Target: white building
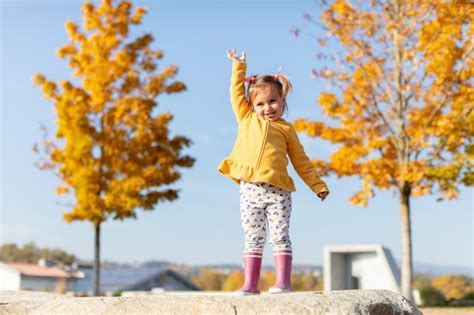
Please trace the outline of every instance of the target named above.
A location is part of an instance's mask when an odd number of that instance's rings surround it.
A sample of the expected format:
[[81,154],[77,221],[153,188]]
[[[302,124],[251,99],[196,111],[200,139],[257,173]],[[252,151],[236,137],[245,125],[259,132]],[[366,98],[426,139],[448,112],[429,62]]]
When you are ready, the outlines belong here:
[[390,250],[378,244],[370,244],[366,245],[337,245],[325,246],[324,251],[324,288],[326,292],[334,290],[359,289],[385,289],[400,293],[400,272],[391,254]]
[[6,263],[0,262],[0,290],[24,290],[43,291],[60,293],[64,293],[67,291],[75,291],[75,287],[77,280],[82,278],[83,274],[79,272],[69,272],[56,267],[48,267],[37,264],[19,263]]

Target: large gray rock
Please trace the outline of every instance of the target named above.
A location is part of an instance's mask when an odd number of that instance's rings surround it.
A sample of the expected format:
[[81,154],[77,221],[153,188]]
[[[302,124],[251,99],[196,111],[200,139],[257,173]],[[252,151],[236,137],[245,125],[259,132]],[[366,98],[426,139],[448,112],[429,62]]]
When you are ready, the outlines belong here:
[[189,293],[185,292],[177,293],[164,293],[151,295],[128,297],[69,297],[55,294],[21,291],[0,291],[0,314],[144,314],[273,314],[323,314],[327,315],[360,314],[388,315],[397,314],[422,314],[417,308],[401,295],[390,291],[376,290],[347,290],[345,291],[336,291],[326,294],[319,292],[301,292],[285,294],[265,294],[254,296],[235,297],[230,293]]

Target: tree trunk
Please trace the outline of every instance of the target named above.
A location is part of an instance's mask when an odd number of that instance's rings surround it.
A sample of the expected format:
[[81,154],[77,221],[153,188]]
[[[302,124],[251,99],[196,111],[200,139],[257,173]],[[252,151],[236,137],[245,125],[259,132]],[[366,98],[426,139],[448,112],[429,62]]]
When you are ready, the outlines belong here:
[[95,229],[95,239],[94,254],[93,275],[93,292],[94,296],[99,296],[100,292],[100,223],[94,225]]
[[410,200],[411,188],[409,184],[405,184],[401,192],[401,223],[402,251],[401,274],[401,294],[409,300],[413,302],[412,289],[412,273],[413,269],[412,264],[412,244],[411,231],[410,208]]

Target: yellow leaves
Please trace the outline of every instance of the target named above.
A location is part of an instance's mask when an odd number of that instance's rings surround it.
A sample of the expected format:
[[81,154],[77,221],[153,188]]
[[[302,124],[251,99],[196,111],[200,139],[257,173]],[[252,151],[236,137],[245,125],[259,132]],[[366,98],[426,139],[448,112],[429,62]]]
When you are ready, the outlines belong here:
[[100,223],[105,219],[105,215],[102,213],[97,211],[97,209],[92,208],[90,204],[86,203],[82,204],[78,202],[69,213],[65,213],[63,216],[64,220],[69,223],[76,220],[80,220],[82,221],[87,220],[96,223]]
[[65,186],[61,185],[59,186],[57,186],[56,191],[56,195],[59,196],[68,192],[69,192],[69,188]]
[[128,49],[135,50],[143,50],[148,47],[148,46],[153,40],[153,39],[152,35],[148,34],[145,34],[126,46]]
[[364,206],[364,207],[368,205],[368,199],[374,196],[374,193],[370,186],[367,179],[365,178],[363,182],[363,188],[362,190],[355,193],[355,194],[350,197],[349,201],[352,205],[359,206]]
[[376,187],[380,189],[389,189],[394,185],[393,180],[397,170],[394,161],[389,160],[384,158],[376,158],[368,161],[362,165],[362,174],[366,174],[365,179],[369,181]]
[[374,62],[369,62],[369,63],[357,65],[352,78],[352,83],[354,87],[357,91],[365,96],[367,94],[376,94],[372,91],[372,87],[379,81],[382,76],[380,72],[380,67]]
[[59,163],[63,162],[63,158],[64,156],[62,151],[53,144],[52,143],[53,150],[52,148],[51,157],[51,161],[55,163]]
[[455,189],[449,189],[443,192],[444,197],[450,200],[456,199],[459,195],[459,191]]
[[111,50],[115,49],[121,42],[115,35],[107,34],[109,35],[104,36],[104,40],[103,42],[105,47],[106,47]]
[[347,126],[342,127],[338,127],[324,126],[320,135],[321,137],[322,138],[328,140],[332,143],[343,142],[352,142],[356,137],[360,137],[360,135],[354,134],[353,130],[348,129]]
[[324,123],[318,122],[310,122],[304,119],[298,119],[293,122],[294,129],[298,132],[305,132],[309,135],[307,136],[313,137],[320,136],[324,126]]
[[138,24],[140,23],[142,19],[144,14],[147,13],[148,10],[144,7],[138,7],[135,11],[134,15],[130,18],[131,23],[134,24]]
[[350,45],[352,39],[350,34],[356,25],[357,17],[357,12],[347,1],[341,0],[336,0],[321,16],[321,18],[325,23],[328,28],[340,39],[343,45],[348,46]]
[[90,2],[85,2],[83,5],[81,10],[83,15],[83,25],[86,31],[91,31],[97,28],[98,29],[102,29],[102,26],[100,20],[100,14],[96,11],[95,10],[94,5]]
[[431,73],[437,77],[436,83],[439,84],[446,80],[455,80],[454,75],[456,74],[455,67],[460,65],[457,63],[465,51],[469,49],[470,42],[468,33],[469,27],[464,28],[464,25],[472,25],[472,16],[467,12],[472,11],[472,5],[464,3],[454,4],[440,2],[433,6],[435,13],[432,20],[424,24],[419,33],[419,42],[417,49],[423,53],[426,59],[426,72]]
[[94,6],[90,1],[89,3],[88,1],[84,3],[81,9],[82,13],[85,14],[91,14],[94,10]]
[[115,62],[116,66],[120,68],[120,70],[125,71],[131,68],[130,67],[130,66],[133,61],[133,56],[129,54],[124,50],[120,50],[120,51],[115,52],[113,61]]
[[[203,290],[209,291],[235,291],[241,288],[244,283],[245,277],[244,272],[240,269],[235,270],[228,275],[213,269],[208,268],[204,268],[196,275],[192,277],[192,282]],[[322,290],[322,284],[318,282],[318,279],[309,272],[299,272],[297,273],[293,273],[291,277],[292,287],[293,291],[307,291]],[[276,276],[273,271],[266,270],[262,270],[259,281],[259,285],[258,287],[260,291],[266,291],[275,284]]]
[[186,89],[186,86],[181,82],[173,82],[169,85],[165,85],[165,81],[175,76],[178,70],[177,66],[171,65],[166,67],[163,71],[152,77],[148,82],[145,87],[145,91],[153,96],[153,97],[157,95],[162,92],[171,93],[175,93],[180,92]]
[[177,74],[178,69],[177,66],[173,65],[168,65],[163,71],[157,75],[157,78],[164,80],[168,78],[172,78],[175,74]]
[[365,63],[364,68],[365,72],[368,79],[368,80],[375,81],[379,80],[380,79],[382,75],[380,71],[380,67],[374,62],[370,62],[366,64]]
[[58,83],[60,83],[60,85],[63,89],[64,90],[68,91],[69,90],[73,89],[74,88],[72,84],[68,81],[66,80],[62,80]]
[[105,15],[112,11],[112,0],[102,0],[101,2],[101,6],[98,8],[97,13],[101,15]]
[[360,157],[364,155],[364,152],[352,150],[360,148],[356,146],[348,146],[344,145],[335,152],[332,153],[330,157],[331,165],[334,170],[338,176],[349,176],[357,174],[361,171],[360,165],[356,162]]
[[166,87],[166,92],[169,93],[175,93],[183,91],[186,87],[185,86],[182,82],[174,82],[172,83]]
[[342,0],[336,0],[333,5],[332,7],[334,10],[340,14],[347,14],[347,13],[352,11],[352,9],[346,1]]
[[45,98],[50,99],[56,96],[56,88],[57,88],[56,84],[50,81],[46,81],[42,83],[42,91],[45,97]]
[[352,62],[354,58],[353,54],[349,53],[347,53],[345,59],[346,63],[348,64]]
[[432,185],[426,184],[417,184],[419,185],[414,185],[411,192],[411,195],[416,197],[423,196],[432,192]]
[[367,191],[359,191],[350,197],[349,201],[351,205],[358,206],[364,206],[364,207],[368,206],[368,197],[369,199],[372,195],[372,193]]
[[388,146],[389,144],[388,140],[386,139],[384,139],[376,135],[374,131],[372,130],[373,133],[369,133],[368,136],[368,141],[367,146],[366,146],[369,151],[371,151],[375,149],[382,149]]
[[162,59],[164,54],[162,50],[157,50],[155,51],[154,52],[154,57],[158,59]]
[[72,45],[67,45],[60,48],[56,51],[56,55],[60,58],[64,58],[65,56],[74,54],[76,51],[76,50],[75,46],[71,44]]
[[[217,291],[222,289],[222,286],[227,276],[223,273],[209,268],[202,268],[199,273],[191,278],[192,282],[200,288],[205,291]],[[238,276],[233,276],[236,278],[238,279]]]
[[155,97],[160,93],[163,91],[165,85],[164,84],[163,79],[162,81],[161,78],[152,77],[146,85],[145,88],[145,92],[153,97]]
[[121,189],[122,187],[123,191],[131,191],[131,192],[135,191],[139,191],[143,189],[146,185],[146,182],[144,178],[140,176],[136,176],[138,177],[130,177],[125,181],[123,183]]
[[[356,53],[348,58],[350,59],[356,55],[360,56],[362,51],[360,46],[365,46],[365,43],[360,40],[356,35],[360,29],[367,37],[373,37],[377,30],[377,15],[374,13],[360,10],[351,5],[350,2],[343,0],[336,0],[321,16],[321,18],[325,23],[328,29],[340,40],[342,45],[346,46],[350,50]],[[356,46],[355,42],[359,43]]]
[[469,276],[458,275],[448,274],[443,275],[434,277],[432,283],[433,287],[441,291],[447,300],[456,299],[461,299],[467,294],[473,291],[474,287],[471,280]]
[[[440,190],[446,198],[451,199],[455,199],[458,195],[459,191],[456,184],[462,168],[464,164],[455,162],[455,163],[446,164],[437,166],[430,167],[425,169],[426,178],[432,182],[436,181],[439,185]],[[442,198],[439,199],[442,200]]]
[[65,28],[68,35],[71,40],[73,40],[77,35],[77,25],[72,21],[68,20],[65,24]]
[[331,141],[333,143],[353,140],[355,135],[351,131],[344,127],[336,127],[326,126],[324,123],[316,121],[311,122],[305,119],[298,119],[292,122],[294,127],[297,132],[305,132],[308,136],[313,137],[320,137],[327,140]]
[[319,100],[318,99],[319,104],[323,106],[324,107],[329,107],[334,104],[337,103],[337,99],[334,95],[330,93],[326,93],[322,92],[320,95]]
[[405,182],[410,182],[416,184],[420,182],[424,179],[426,175],[425,171],[426,171],[428,166],[424,160],[420,160],[418,161],[410,161],[408,164],[407,170],[404,174],[402,173],[400,178],[400,182],[407,181]]
[[123,123],[129,127],[136,126],[141,122],[139,121],[147,118],[147,114],[155,104],[152,102],[148,102],[138,97],[131,97],[127,98],[124,98],[118,102],[116,107],[111,112],[113,119],[114,123]]
[[127,15],[128,15],[130,10],[132,6],[131,2],[127,0],[125,1],[121,1],[118,5],[118,9],[120,12],[120,14]]
[[316,159],[312,159],[314,160],[311,160],[313,166],[320,176],[328,176],[331,169],[331,165],[325,161]]
[[[266,270],[262,272],[260,277],[259,286],[258,286],[261,291],[268,291],[268,289],[276,283],[276,276],[275,272],[268,270]],[[295,286],[296,282],[294,278],[295,278],[295,273],[293,273],[291,278],[292,288],[293,291],[297,291],[297,287]]]
[[137,72],[133,71],[129,71],[127,75],[123,81],[120,87],[120,92],[124,95],[130,94],[133,90],[138,88],[141,84],[140,80],[139,75]]
[[364,31],[366,36],[370,36],[369,37],[374,35],[376,31],[376,21],[373,13],[366,12],[362,12],[359,17],[360,26]]
[[336,117],[342,114],[343,114],[347,113],[349,109],[348,106],[341,106],[337,99],[334,95],[330,93],[326,93],[322,92],[320,95],[318,102],[321,106],[325,114],[329,117],[335,118]]
[[46,80],[44,76],[38,73],[36,73],[33,77],[32,79],[34,84],[37,85],[42,85],[45,81]]
[[241,270],[236,270],[233,272],[227,277],[222,286],[222,290],[225,291],[235,291],[241,288],[243,284],[245,279],[244,274]]

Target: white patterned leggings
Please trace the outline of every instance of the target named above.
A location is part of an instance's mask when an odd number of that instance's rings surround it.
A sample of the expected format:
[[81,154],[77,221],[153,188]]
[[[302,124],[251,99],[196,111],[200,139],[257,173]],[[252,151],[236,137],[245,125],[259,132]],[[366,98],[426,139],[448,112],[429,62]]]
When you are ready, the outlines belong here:
[[268,225],[270,237],[270,244],[273,251],[282,251],[291,252],[292,250],[289,234],[289,225],[291,213],[291,193],[267,183],[254,183],[240,180],[240,205],[241,223],[245,236],[245,246],[244,253],[262,253],[266,242],[266,226]]

